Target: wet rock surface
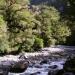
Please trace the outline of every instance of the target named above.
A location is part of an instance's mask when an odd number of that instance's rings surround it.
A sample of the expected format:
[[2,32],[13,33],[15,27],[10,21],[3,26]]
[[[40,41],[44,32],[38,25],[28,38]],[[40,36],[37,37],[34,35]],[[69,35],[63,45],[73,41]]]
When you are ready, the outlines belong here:
[[[2,59],[2,61],[0,61],[0,75],[8,75],[9,72],[12,72],[12,73],[21,73],[24,72],[27,68],[29,64],[29,62],[27,60],[24,60],[24,59],[19,59],[17,58],[17,60],[8,60],[8,57],[7,60],[6,59],[4,60]],[[10,56],[9,56],[10,57]],[[6,57],[5,58],[6,58]]]
[[[34,58],[33,56],[31,60],[31,58],[27,59],[30,60],[30,62],[29,66],[26,71],[22,73],[18,73],[18,75],[48,75],[48,72],[51,71],[51,73],[56,73],[57,71],[58,70],[63,69],[63,64],[65,63],[65,59],[60,60],[60,58],[56,61],[55,59],[57,58],[53,59],[55,58],[51,59],[49,57],[51,56],[43,56],[45,57],[41,56],[43,57],[39,56],[38,56],[38,57],[34,59]],[[9,73],[9,75],[15,75],[15,73]],[[39,60],[39,57],[40,57],[41,60]],[[31,61],[32,59],[34,61]],[[38,59],[37,60],[37,58],[38,58]],[[45,58],[45,59],[44,60],[44,58]],[[46,61],[46,59],[47,59],[47,60]]]
[[14,63],[11,67],[9,71],[10,72],[19,73],[23,72],[28,68],[29,62],[24,60],[20,60],[20,61]]
[[[72,53],[69,49],[69,52],[68,50],[66,51],[58,52],[52,53],[52,52],[48,54],[50,55],[41,55],[41,54],[37,56],[38,55],[34,55],[34,52],[32,56],[30,55],[33,53],[31,53],[28,55],[23,54],[15,56],[9,55],[2,57],[0,57],[0,75],[75,75],[75,73],[66,69],[65,66],[68,67],[68,65],[64,64],[66,63],[64,62],[69,63],[66,61],[68,57],[74,55],[75,51],[75,50],[72,50]],[[69,62],[72,61],[71,59]],[[74,62],[73,60],[72,64]],[[36,52],[35,54],[37,54]],[[12,68],[11,66],[12,64]],[[3,67],[4,65],[4,69]]]

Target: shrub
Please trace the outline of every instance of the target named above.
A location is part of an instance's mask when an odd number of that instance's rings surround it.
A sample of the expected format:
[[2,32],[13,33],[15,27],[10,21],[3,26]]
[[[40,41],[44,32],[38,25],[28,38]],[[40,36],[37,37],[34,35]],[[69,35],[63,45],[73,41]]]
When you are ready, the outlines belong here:
[[43,43],[43,39],[36,37],[34,43],[33,47],[34,51],[38,51],[39,49],[43,48],[44,44]]

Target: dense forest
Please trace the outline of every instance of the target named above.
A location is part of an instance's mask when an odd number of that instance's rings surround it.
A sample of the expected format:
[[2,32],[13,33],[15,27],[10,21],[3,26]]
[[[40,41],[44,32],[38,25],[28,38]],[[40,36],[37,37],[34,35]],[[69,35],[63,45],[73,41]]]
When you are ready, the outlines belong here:
[[[37,51],[41,48],[46,47],[48,47],[52,45],[75,45],[75,1],[73,0],[41,0],[0,0],[0,53],[10,53],[14,51],[15,52],[20,52],[24,51],[26,52],[33,51]],[[53,1],[52,3],[49,1]],[[57,2],[54,2],[55,1]]]

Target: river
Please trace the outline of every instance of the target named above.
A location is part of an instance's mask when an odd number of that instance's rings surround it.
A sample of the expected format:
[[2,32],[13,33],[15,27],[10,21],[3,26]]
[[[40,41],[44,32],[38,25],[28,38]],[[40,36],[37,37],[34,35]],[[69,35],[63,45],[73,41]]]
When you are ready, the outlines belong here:
[[[43,48],[40,52],[28,53],[24,53],[25,57],[30,61],[30,63],[26,71],[22,73],[10,73],[10,71],[8,75],[48,75],[48,72],[54,70],[59,70],[63,69],[63,66],[65,62],[68,57],[74,55],[75,51],[75,47],[73,46],[60,46],[60,45],[56,47]],[[11,60],[18,61],[18,59],[16,59],[20,56],[7,55],[9,56],[0,57],[0,61],[3,61],[4,59],[7,60]]]

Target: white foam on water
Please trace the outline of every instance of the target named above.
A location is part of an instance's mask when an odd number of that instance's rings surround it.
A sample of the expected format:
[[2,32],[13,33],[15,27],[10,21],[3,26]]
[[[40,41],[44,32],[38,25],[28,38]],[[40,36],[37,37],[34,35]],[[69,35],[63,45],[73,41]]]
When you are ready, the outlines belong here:
[[47,68],[50,66],[57,65],[57,68],[58,70],[63,69],[63,65],[61,65],[65,62],[62,60],[60,61],[53,61],[49,64],[45,64],[39,65],[43,67],[39,68],[38,68],[34,66],[32,67],[28,67],[26,71],[22,73],[17,74],[15,73],[9,73],[9,75],[28,75],[32,74],[41,75],[48,75],[48,71],[52,69]]

